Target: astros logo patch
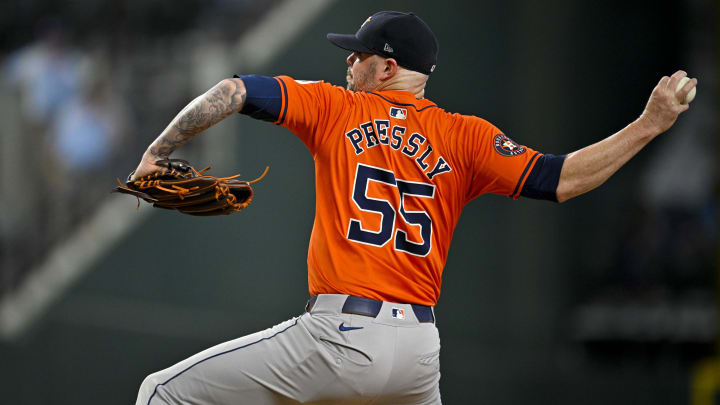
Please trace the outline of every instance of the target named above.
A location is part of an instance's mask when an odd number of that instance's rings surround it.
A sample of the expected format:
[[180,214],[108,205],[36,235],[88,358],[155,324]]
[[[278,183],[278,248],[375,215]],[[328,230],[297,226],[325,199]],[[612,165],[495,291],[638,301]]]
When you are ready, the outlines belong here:
[[500,154],[504,156],[515,156],[520,155],[526,152],[526,148],[518,144],[503,134],[499,134],[494,137],[493,142],[494,147],[496,151]]

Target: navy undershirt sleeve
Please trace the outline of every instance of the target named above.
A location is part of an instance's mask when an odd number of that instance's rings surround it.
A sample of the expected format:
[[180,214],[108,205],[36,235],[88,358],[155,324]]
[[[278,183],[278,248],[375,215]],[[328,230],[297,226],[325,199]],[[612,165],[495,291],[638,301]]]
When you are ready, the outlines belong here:
[[566,156],[564,155],[558,156],[550,154],[546,154],[539,157],[533,169],[529,175],[520,194],[526,198],[541,199],[557,202],[557,198],[556,191],[558,184],[562,167]]
[[280,86],[275,78],[266,76],[250,75],[234,75],[233,77],[242,79],[247,91],[246,98],[243,107],[240,113],[256,119],[273,122],[277,121],[282,107],[282,96]]

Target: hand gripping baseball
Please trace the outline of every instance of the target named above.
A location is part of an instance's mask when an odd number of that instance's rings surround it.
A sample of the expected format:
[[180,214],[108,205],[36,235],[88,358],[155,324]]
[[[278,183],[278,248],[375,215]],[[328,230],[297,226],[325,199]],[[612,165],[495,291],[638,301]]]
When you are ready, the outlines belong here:
[[153,204],[154,207],[176,210],[185,214],[203,216],[228,215],[240,211],[249,205],[253,198],[253,190],[250,184],[260,181],[266,174],[269,168],[257,179],[250,181],[237,180],[240,174],[228,177],[216,177],[205,174],[211,167],[198,171],[188,162],[180,159],[165,159],[154,162],[161,170],[136,179],[131,172],[124,184],[117,178],[118,185],[113,191],[132,195],[138,198],[138,209],[140,199]]
[[689,109],[689,104],[685,102],[687,96],[690,91],[697,86],[697,78],[690,79],[684,86],[677,90],[677,86],[681,79],[687,76],[686,72],[679,70],[670,77],[664,76],[654,89],[646,106],[641,116],[644,119],[656,130],[658,134],[668,130],[674,123],[679,115],[683,112]]

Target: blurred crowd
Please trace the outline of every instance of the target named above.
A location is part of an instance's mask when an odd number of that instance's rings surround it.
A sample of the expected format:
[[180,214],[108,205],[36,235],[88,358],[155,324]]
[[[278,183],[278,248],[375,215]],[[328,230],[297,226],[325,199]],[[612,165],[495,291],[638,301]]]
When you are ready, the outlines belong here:
[[[0,44],[0,116],[3,123],[0,144],[0,206],[3,212],[0,223],[0,297],[19,284],[30,270],[41,263],[52,249],[69,236],[107,199],[117,177],[124,178],[137,163],[146,146],[182,107],[196,95],[191,85],[193,52],[207,43],[232,45],[260,14],[270,9],[273,2],[231,1],[219,0],[202,2],[189,0],[164,3],[132,1],[114,3],[78,1],[67,7],[53,9],[50,3],[37,1],[19,2],[11,14],[0,17],[7,32]],[[23,30],[11,30],[19,24]]]
[[639,344],[692,357],[713,351],[720,333],[717,288],[719,282],[718,217],[718,135],[720,128],[717,112],[719,108],[720,68],[718,64],[717,9],[703,2],[690,2],[686,9],[687,18],[695,23],[685,32],[682,60],[689,76],[699,78],[698,93],[703,96],[694,101],[690,111],[681,117],[669,132],[657,140],[633,194],[629,196],[631,211],[624,214],[625,221],[614,232],[619,234],[613,250],[606,253],[610,260],[598,273],[585,275],[583,282],[587,294],[580,298],[575,313],[574,337],[594,347],[630,348],[632,353],[644,353],[633,349]]

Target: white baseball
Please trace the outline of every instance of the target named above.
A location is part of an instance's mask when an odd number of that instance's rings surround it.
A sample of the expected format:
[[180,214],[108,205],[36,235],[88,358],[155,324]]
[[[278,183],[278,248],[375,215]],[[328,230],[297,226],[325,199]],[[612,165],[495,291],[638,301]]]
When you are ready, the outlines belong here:
[[[686,96],[684,102],[683,100],[682,104],[688,104],[693,101],[696,95],[696,89],[695,87],[690,90]],[[690,79],[687,77],[683,77],[678,83],[676,90],[676,93],[680,91],[683,87]]]

